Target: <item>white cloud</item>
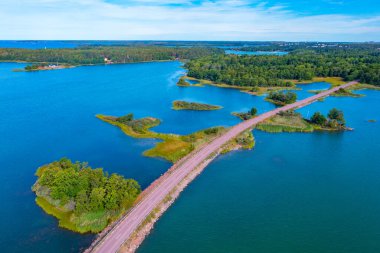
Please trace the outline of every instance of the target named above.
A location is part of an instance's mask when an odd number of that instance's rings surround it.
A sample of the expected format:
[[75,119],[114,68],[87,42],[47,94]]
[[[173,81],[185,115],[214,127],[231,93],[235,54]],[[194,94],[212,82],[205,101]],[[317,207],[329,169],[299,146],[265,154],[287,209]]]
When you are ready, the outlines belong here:
[[[271,6],[266,3],[258,3],[255,7],[246,0],[206,1],[199,5],[192,4],[190,0],[165,0],[158,3],[152,0],[130,0],[128,5],[117,4],[100,0],[17,0],[2,0],[0,4],[0,39],[146,39],[209,40],[336,40],[362,41],[367,40],[380,40],[380,16],[364,17],[360,18],[346,15],[325,15],[299,16],[288,10],[283,6]],[[175,6],[170,6],[166,4],[180,4]]]

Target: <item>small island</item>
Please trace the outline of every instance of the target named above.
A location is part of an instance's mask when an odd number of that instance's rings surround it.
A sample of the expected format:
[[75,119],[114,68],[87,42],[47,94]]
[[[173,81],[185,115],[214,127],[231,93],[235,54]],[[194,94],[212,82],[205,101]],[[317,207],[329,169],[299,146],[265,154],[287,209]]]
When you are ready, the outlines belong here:
[[[334,93],[329,96],[342,97],[362,97],[365,95],[353,93],[351,89],[346,89],[340,88]],[[326,91],[324,90],[309,90],[310,93],[319,94],[321,92]]]
[[39,64],[35,64],[29,65],[24,68],[24,71],[28,71],[26,72],[33,71],[52,70],[57,70],[62,69],[71,68],[74,66],[68,65],[52,64],[40,63]]
[[297,94],[293,92],[275,91],[269,93],[265,100],[272,103],[276,105],[283,106],[287,104],[291,104],[297,101]]
[[232,112],[231,114],[241,119],[242,120],[248,120],[256,116],[257,112],[257,110],[254,106],[252,109],[247,112]]
[[[95,116],[103,121],[118,127],[127,135],[136,138],[153,138],[162,140],[162,142],[157,143],[152,149],[146,150],[143,154],[149,157],[159,157],[174,163],[198,147],[225,133],[229,129],[222,127],[213,127],[195,132],[188,135],[183,135],[160,133],[154,132],[149,129],[160,124],[160,120],[152,117],[147,117],[139,119],[134,119],[133,114],[128,114],[120,117],[101,115],[97,115]],[[254,146],[254,139],[251,131],[244,132],[231,141],[223,152],[240,148],[249,149]]]
[[280,113],[260,123],[255,127],[260,130],[273,133],[280,132],[302,132],[325,131],[336,131],[353,130],[350,128],[346,127],[343,112],[335,108],[333,108],[328,114],[327,119],[323,114],[319,112],[315,112],[310,119],[304,119],[299,112],[298,114],[292,110],[280,112]]
[[218,110],[222,108],[221,106],[207,104],[192,102],[182,101],[178,100],[173,102],[173,107],[171,107],[175,110],[196,110],[200,111],[213,110]]
[[182,76],[177,83],[177,86],[183,87],[187,87],[192,85],[185,79],[186,78]]
[[59,222],[59,226],[76,232],[85,233],[89,232],[96,233],[102,231],[109,223],[118,219],[126,211],[131,208],[141,191],[139,184],[134,179],[126,179],[119,175],[115,174],[109,175],[99,168],[94,170],[85,163],[78,162],[74,163],[70,160],[66,158],[62,159],[43,166],[37,169],[36,175],[38,178],[32,188],[37,197],[36,202],[45,212],[58,218]]

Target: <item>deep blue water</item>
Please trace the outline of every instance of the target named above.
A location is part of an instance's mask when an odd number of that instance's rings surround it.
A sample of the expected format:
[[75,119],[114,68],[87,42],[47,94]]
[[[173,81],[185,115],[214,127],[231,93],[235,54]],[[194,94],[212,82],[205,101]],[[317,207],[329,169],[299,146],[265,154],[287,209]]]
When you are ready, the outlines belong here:
[[[170,165],[167,161],[143,157],[141,153],[155,144],[156,140],[134,139],[126,136],[118,129],[95,118],[95,114],[122,115],[133,111],[136,117],[153,116],[163,120],[157,131],[185,134],[204,128],[219,125],[230,126],[240,121],[229,113],[236,111],[244,111],[254,106],[262,112],[275,108],[272,104],[263,101],[263,97],[255,97],[235,90],[212,87],[176,87],[176,82],[184,71],[178,62],[82,67],[55,71],[29,72],[11,72],[24,65],[13,63],[0,63],[0,113],[3,117],[0,121],[0,162],[2,166],[0,192],[3,205],[0,215],[1,232],[0,245],[2,252],[75,252],[87,246],[92,241],[93,235],[80,235],[58,228],[56,219],[44,213],[34,202],[34,195],[30,189],[35,180],[34,173],[37,167],[66,156],[74,160],[87,161],[93,166],[134,178],[144,187],[162,174]],[[336,248],[341,248],[342,237],[349,240],[351,246],[377,248],[380,220],[378,195],[380,175],[376,169],[380,159],[376,156],[379,149],[378,123],[367,123],[368,119],[378,119],[380,92],[361,91],[368,96],[364,98],[329,98],[301,110],[306,116],[316,110],[326,111],[334,106],[345,110],[348,124],[356,131],[343,133],[285,134],[270,134],[255,132],[257,147],[251,151],[234,152],[219,158],[189,187],[158,223],[152,234],[142,246],[141,252],[205,252],[233,252],[254,249],[258,252],[309,252],[323,252],[325,248],[319,248],[325,240],[337,241]],[[223,106],[223,110],[204,112],[178,111],[171,110],[171,102],[179,99],[209,103]],[[320,89],[328,87],[326,83],[316,83],[302,87],[306,89]],[[312,95],[305,90],[297,91],[300,97]],[[309,251],[312,246],[320,251]],[[366,240],[354,241],[366,236]]]

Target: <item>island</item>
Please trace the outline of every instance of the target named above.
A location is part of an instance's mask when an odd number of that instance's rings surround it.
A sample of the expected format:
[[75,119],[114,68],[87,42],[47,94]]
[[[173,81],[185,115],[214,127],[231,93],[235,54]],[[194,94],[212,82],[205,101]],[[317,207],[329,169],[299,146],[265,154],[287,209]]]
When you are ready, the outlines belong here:
[[187,87],[192,85],[187,81],[186,80],[184,76],[183,76],[181,77],[180,78],[178,82],[177,81],[177,86],[183,87]]
[[221,106],[207,104],[194,102],[190,102],[178,100],[172,102],[173,106],[172,109],[177,110],[190,110],[203,111],[214,110],[218,110],[222,108]]
[[[118,127],[127,135],[136,138],[153,138],[162,140],[162,142],[157,143],[152,149],[146,150],[143,154],[149,157],[159,157],[174,163],[182,158],[197,148],[207,143],[226,132],[229,128],[221,127],[213,127],[195,132],[188,135],[183,135],[160,133],[154,132],[149,129],[160,124],[160,120],[152,117],[147,117],[139,119],[134,119],[133,114],[129,114],[120,117],[101,115],[100,114],[95,116],[103,121]],[[224,153],[233,150],[241,148],[250,149],[254,147],[254,139],[251,131],[246,132],[241,134],[225,146]]]
[[27,65],[24,69],[24,71],[33,71],[50,70],[56,70],[70,68],[74,67],[74,66],[62,64],[54,64],[41,63],[37,64]]
[[294,111],[293,110],[283,111],[272,117],[260,123],[256,127],[256,129],[272,133],[281,132],[302,132],[325,131],[336,131],[353,130],[345,126],[346,122],[345,121],[343,112],[335,108],[331,109],[326,118],[323,114],[319,112],[315,112],[310,119],[304,119],[301,114]]
[[[340,97],[362,97],[365,95],[353,93],[351,89],[346,89],[340,88],[340,89],[335,92],[336,93],[331,94],[331,96]],[[309,90],[308,92],[312,93],[317,94],[324,91],[325,90]]]
[[268,95],[265,99],[267,101],[272,103],[276,105],[283,106],[287,104],[291,104],[297,101],[297,94],[293,92],[275,91],[274,92],[270,92]]
[[96,233],[102,231],[107,225],[116,220],[130,208],[134,203],[141,190],[139,185],[134,179],[126,179],[117,174],[113,174],[109,175],[100,168],[93,169],[83,162],[73,162],[65,157],[61,159],[41,167],[36,171],[37,180],[32,188],[36,195],[36,203],[47,213],[56,217],[59,221],[59,226],[76,232],[83,233],[91,232]]
[[248,120],[256,116],[257,112],[257,109],[255,107],[251,108],[248,112],[232,112],[231,114],[241,119],[242,120]]

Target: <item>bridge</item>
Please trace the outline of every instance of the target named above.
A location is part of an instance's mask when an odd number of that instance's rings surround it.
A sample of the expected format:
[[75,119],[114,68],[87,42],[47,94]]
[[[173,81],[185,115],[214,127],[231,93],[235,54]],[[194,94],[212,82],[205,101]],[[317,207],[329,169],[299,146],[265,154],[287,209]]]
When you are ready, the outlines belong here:
[[211,142],[199,148],[183,158],[171,167],[162,177],[155,181],[152,186],[148,187],[148,191],[144,191],[142,196],[138,202],[124,217],[114,224],[110,230],[102,234],[98,238],[86,252],[97,253],[107,253],[118,252],[123,243],[127,241],[158,205],[163,202],[166,196],[177,186],[192,172],[197,169],[206,167],[209,161],[215,157],[225,144],[241,133],[252,128],[259,123],[277,114],[282,111],[292,110],[300,108],[312,103],[333,93],[342,88],[346,88],[359,82],[353,81],[322,92],[318,94],[296,102],[273,110],[262,114],[256,117],[236,125],[224,134],[211,141]]

